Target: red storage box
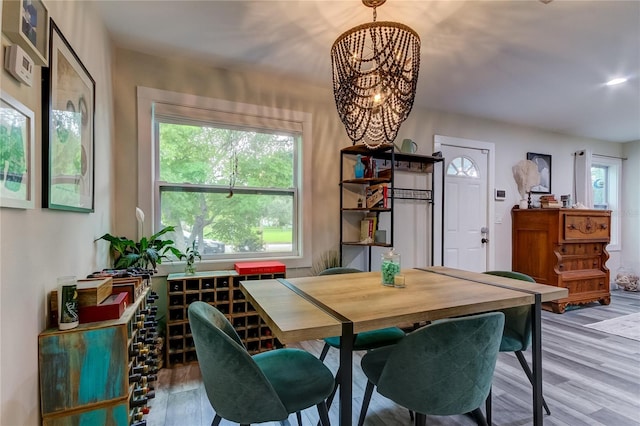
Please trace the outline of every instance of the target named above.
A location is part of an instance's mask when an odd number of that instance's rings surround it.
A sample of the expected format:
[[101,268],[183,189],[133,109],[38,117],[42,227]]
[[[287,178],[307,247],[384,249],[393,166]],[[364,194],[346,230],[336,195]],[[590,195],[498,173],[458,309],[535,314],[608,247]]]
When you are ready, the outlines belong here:
[[259,261],[255,262],[242,262],[234,264],[235,270],[241,275],[261,274],[278,273],[283,273],[286,271],[286,267],[283,263],[276,261]]
[[103,302],[95,306],[89,306],[79,307],[79,322],[84,323],[117,319],[121,317],[128,304],[128,292],[122,292],[113,294],[105,299]]

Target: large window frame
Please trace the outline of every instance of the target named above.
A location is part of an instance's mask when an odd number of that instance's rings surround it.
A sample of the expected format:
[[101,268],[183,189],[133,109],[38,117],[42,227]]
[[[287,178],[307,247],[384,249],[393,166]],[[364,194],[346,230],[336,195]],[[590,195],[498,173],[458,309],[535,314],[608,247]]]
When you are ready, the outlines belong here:
[[[611,236],[610,243],[607,247],[607,251],[617,251],[621,250],[621,233],[620,220],[621,198],[622,166],[622,160],[618,158],[606,157],[592,154],[591,167],[601,167],[606,168],[607,173],[606,180],[606,210],[611,210]],[[603,206],[598,206],[594,208],[603,208]]]
[[137,87],[138,107],[138,204],[152,220],[146,220],[143,226],[145,235],[150,235],[160,229],[160,188],[158,164],[159,159],[154,116],[155,111],[162,111],[162,117],[172,116],[178,121],[185,123],[200,123],[221,120],[239,127],[255,125],[276,128],[281,126],[300,135],[294,167],[298,178],[294,199],[297,229],[293,229],[294,249],[290,254],[276,253],[262,253],[249,256],[221,256],[216,259],[207,259],[200,262],[199,270],[231,268],[236,260],[280,260],[290,268],[311,266],[312,253],[311,226],[312,199],[311,194],[311,173],[312,119],[311,114],[307,113],[216,99],[144,87]]

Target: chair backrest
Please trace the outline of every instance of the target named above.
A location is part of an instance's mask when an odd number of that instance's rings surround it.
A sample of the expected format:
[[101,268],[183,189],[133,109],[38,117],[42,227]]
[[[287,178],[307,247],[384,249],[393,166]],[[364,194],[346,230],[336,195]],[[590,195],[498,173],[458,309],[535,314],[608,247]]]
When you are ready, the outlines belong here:
[[[531,306],[520,306],[501,310],[505,315],[505,329],[510,330],[509,336],[518,336],[521,344],[519,350],[523,351],[527,349],[531,341]],[[496,270],[484,272],[486,274],[505,277],[535,283],[536,281],[531,277],[523,273],[511,271]]]
[[244,347],[235,330],[223,314],[214,307],[204,302],[197,301],[189,305],[188,314],[203,382],[211,405],[219,416],[225,419],[242,424],[257,423],[282,420],[288,417],[287,411],[268,380]]
[[409,334],[398,343],[386,362],[377,385],[378,392],[405,407],[416,412],[431,415],[451,415],[468,413],[481,406],[489,394],[497,357],[505,317],[500,311],[481,314],[439,321],[421,328]]
[[339,267],[334,267],[323,270],[318,274],[320,275],[328,275],[343,274],[354,273],[363,272],[360,270],[355,268]]

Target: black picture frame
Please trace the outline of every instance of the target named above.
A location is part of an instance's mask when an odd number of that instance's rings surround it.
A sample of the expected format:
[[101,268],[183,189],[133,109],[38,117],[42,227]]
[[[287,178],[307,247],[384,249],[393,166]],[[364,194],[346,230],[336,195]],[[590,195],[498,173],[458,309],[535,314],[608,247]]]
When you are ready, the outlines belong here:
[[552,156],[548,154],[533,153],[529,152],[527,154],[527,160],[531,160],[537,165],[540,176],[540,184],[531,188],[531,193],[546,194],[550,194],[552,186]]
[[49,49],[49,68],[42,68],[43,159],[43,207],[54,209],[89,213],[94,211],[94,192],[95,180],[94,163],[95,141],[95,82],[88,71],[53,20],[50,20]]

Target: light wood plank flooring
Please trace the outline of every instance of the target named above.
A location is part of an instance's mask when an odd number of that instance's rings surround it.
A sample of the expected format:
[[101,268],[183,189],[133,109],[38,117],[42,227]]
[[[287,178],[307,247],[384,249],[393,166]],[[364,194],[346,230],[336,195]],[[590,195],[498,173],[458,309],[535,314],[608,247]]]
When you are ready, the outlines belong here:
[[[640,293],[617,290],[612,292],[612,302],[608,307],[595,304],[569,310],[562,315],[543,311],[543,366],[544,395],[552,414],[543,418],[546,425],[571,426],[585,425],[620,426],[640,425],[640,342],[590,329],[583,325],[640,311]],[[214,414],[206,396],[197,363],[170,369],[160,369],[155,396],[147,424],[151,426],[209,426]],[[514,355],[500,353],[494,377],[493,394],[493,424],[507,426],[528,425],[532,423],[531,402],[531,388]],[[407,410],[374,392],[365,426],[411,425]],[[366,379],[359,366],[361,354],[357,352],[354,356],[354,405],[353,421],[356,425]],[[467,416],[436,417],[429,416],[426,421],[431,425],[471,425],[476,424]],[[318,356],[323,346],[323,341],[307,341],[296,345]],[[317,425],[317,411],[312,408],[303,412],[303,424]],[[338,362],[338,351],[330,350],[326,363],[335,372]],[[330,410],[331,424],[338,425],[338,406],[335,402]],[[289,418],[292,425],[296,425],[295,414]],[[223,421],[222,425],[234,424]]]

